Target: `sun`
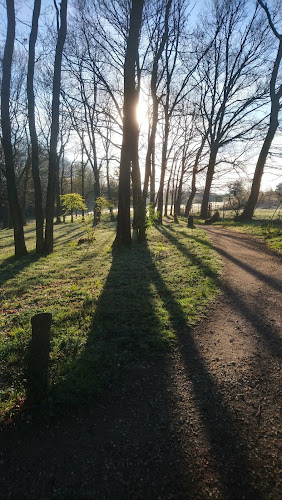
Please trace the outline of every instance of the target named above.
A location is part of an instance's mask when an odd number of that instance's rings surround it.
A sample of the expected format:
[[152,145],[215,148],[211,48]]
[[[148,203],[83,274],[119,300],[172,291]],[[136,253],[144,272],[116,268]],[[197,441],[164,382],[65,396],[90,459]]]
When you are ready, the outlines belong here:
[[148,103],[144,100],[141,98],[140,97],[136,112],[137,114],[137,120],[140,127],[148,122]]

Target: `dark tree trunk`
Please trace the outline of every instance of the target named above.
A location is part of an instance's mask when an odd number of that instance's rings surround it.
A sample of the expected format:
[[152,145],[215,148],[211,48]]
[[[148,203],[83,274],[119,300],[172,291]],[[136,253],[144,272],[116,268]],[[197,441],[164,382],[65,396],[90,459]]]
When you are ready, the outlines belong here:
[[185,157],[183,157],[182,160],[181,170],[180,174],[180,178],[177,184],[177,191],[175,201],[175,214],[178,216],[180,216],[181,208],[182,192],[183,184],[183,180],[185,169]]
[[165,204],[164,214],[167,218],[168,214],[167,212],[168,206],[169,194],[170,190],[170,186],[172,174],[172,170],[171,170],[167,185],[166,195]]
[[169,123],[168,110],[165,110],[165,124],[164,137],[162,149],[161,173],[160,179],[160,183],[158,193],[158,204],[157,209],[159,213],[158,221],[160,225],[161,223],[162,225],[163,207],[164,184],[166,168],[167,160],[168,138],[169,136]]
[[197,152],[194,165],[193,168],[192,175],[191,188],[191,192],[186,204],[185,211],[185,217],[188,217],[192,207],[193,202],[196,192],[196,178],[198,171],[198,166],[201,155],[206,141],[206,136],[202,137],[202,141],[198,151]]
[[6,4],[7,8],[7,35],[4,52],[3,63],[1,97],[1,112],[2,134],[2,143],[5,160],[5,169],[7,185],[7,191],[11,217],[13,222],[14,233],[15,256],[21,256],[27,254],[24,235],[22,215],[19,202],[15,176],[13,152],[11,140],[10,102],[10,95],[11,73],[13,52],[14,48],[15,32],[15,17],[14,0],[7,0]]
[[22,213],[23,223],[25,226],[26,222],[26,212],[29,200],[30,177],[31,163],[30,147],[28,145],[28,153],[25,166],[25,173],[23,181],[22,202]]
[[28,117],[30,134],[32,151],[32,171],[34,190],[36,229],[36,252],[42,254],[44,250],[44,240],[43,231],[44,221],[41,184],[39,170],[39,160],[38,141],[35,123],[35,110],[34,87],[34,82],[35,48],[38,30],[38,21],[40,13],[41,4],[41,0],[34,0],[34,7],[32,21],[32,26],[29,41],[29,54],[28,63],[27,86],[28,108]]
[[60,197],[61,193],[60,182],[60,155],[58,155],[57,158],[57,162],[56,181],[56,224],[60,224],[61,222],[61,201]]
[[154,159],[155,151],[155,142],[158,119],[158,110],[159,100],[157,96],[158,70],[158,66],[168,38],[168,29],[169,13],[171,8],[172,0],[168,0],[166,6],[165,16],[164,29],[160,44],[154,58],[151,79],[151,94],[153,105],[152,127],[148,142],[148,148],[146,157],[143,196],[145,203],[147,198],[149,179],[150,177],[150,189],[151,193],[150,199],[151,203],[155,203],[155,157]]
[[277,76],[282,57],[282,35],[279,35],[280,39],[279,46],[272,74],[270,85],[271,109],[270,119],[268,131],[262,146],[257,162],[253,179],[250,195],[242,214],[236,219],[243,221],[252,220],[254,212],[258,200],[261,182],[265,164],[271,145],[279,124],[278,118],[280,107],[279,101],[282,96],[282,84],[278,91],[275,90]]
[[121,153],[119,187],[118,219],[117,224],[117,231],[114,245],[118,247],[124,245],[129,245],[131,241],[130,214],[130,172],[131,166],[136,158],[136,140],[135,136],[137,123],[136,110],[137,100],[136,102],[137,93],[136,89],[135,72],[138,55],[139,38],[141,27],[144,0],[133,0],[131,7],[129,32],[128,36],[124,66],[124,95],[123,118],[123,137]]
[[152,154],[151,170],[150,179],[150,204],[151,202],[154,207],[156,206],[157,199],[156,201],[155,184],[155,149],[154,147]]
[[208,218],[208,212],[209,198],[213,177],[214,175],[216,159],[218,151],[218,145],[216,144],[211,147],[211,149],[207,173],[205,186],[201,208],[200,218],[204,219]]
[[101,218],[101,206],[98,199],[101,195],[100,178],[100,173],[98,167],[97,154],[96,147],[96,143],[95,138],[94,131],[93,129],[92,140],[92,146],[94,158],[93,166],[94,182],[94,217],[93,224],[94,226],[98,224],[100,222]]
[[59,108],[61,79],[61,66],[63,49],[66,36],[67,26],[67,0],[62,0],[60,6],[60,27],[58,33],[55,58],[53,82],[52,118],[49,157],[49,165],[46,208],[46,217],[45,240],[44,244],[46,253],[53,253],[53,240],[54,218],[54,208],[56,188],[56,183],[57,163],[58,159],[57,152],[57,146],[59,127]]

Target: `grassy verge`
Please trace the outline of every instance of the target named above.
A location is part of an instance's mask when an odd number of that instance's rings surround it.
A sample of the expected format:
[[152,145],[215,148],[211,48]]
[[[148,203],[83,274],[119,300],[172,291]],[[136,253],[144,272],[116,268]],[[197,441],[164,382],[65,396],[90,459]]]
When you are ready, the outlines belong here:
[[282,221],[275,221],[267,220],[255,219],[251,222],[245,223],[236,223],[231,219],[226,219],[219,224],[237,231],[239,231],[247,233],[265,241],[269,247],[279,253],[282,253]]
[[0,234],[0,294],[1,298],[0,317],[1,336],[0,341],[0,415],[13,416],[13,409],[21,406],[25,397],[25,359],[31,335],[30,321],[32,316],[40,312],[51,312],[53,317],[50,362],[50,392],[49,401],[57,405],[63,405],[86,401],[102,391],[106,385],[137,359],[161,355],[177,339],[178,333],[190,327],[203,316],[206,305],[216,293],[220,267],[218,260],[207,242],[207,237],[201,229],[188,229],[182,221],[179,225],[168,223],[161,227],[149,229],[147,243],[141,244],[133,243],[132,248],[112,253],[111,247],[115,234],[115,226],[111,223],[101,224],[96,230],[94,243],[78,245],[78,240],[85,235],[80,221],[55,226],[55,252],[47,257],[39,257],[33,252],[35,232],[33,223],[26,226],[27,245],[30,251],[29,256],[16,260],[13,256],[12,232],[4,229]]
[[[274,211],[276,209],[256,209],[252,222],[234,222],[234,218],[235,212],[231,212],[231,214],[226,216],[227,212],[226,211],[225,218],[215,225],[221,225],[236,231],[244,232],[265,241],[267,245],[278,253],[282,253],[282,222],[281,218],[273,219]],[[197,224],[203,225],[205,220],[197,219]]]

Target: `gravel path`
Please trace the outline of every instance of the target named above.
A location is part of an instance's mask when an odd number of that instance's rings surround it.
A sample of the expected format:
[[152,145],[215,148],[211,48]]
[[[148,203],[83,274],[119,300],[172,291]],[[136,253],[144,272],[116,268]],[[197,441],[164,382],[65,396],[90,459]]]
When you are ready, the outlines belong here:
[[67,418],[51,427],[29,426],[24,429],[3,431],[0,461],[0,499],[6,499],[168,499],[282,499],[281,470],[281,345],[282,261],[262,244],[246,235],[218,227],[206,227],[207,231],[224,264],[222,283],[222,293],[210,307],[206,319],[194,329],[179,332],[178,344],[167,358],[150,364],[136,365],[130,374],[112,388],[96,409]]

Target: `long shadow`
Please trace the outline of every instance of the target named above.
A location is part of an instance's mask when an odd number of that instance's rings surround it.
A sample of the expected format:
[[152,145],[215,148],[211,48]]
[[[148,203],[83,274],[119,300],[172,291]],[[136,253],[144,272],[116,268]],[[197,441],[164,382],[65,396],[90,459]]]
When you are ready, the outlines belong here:
[[[78,402],[88,402],[99,398],[105,387],[109,388],[115,380],[116,391],[110,396],[112,407],[104,418],[102,432],[104,446],[110,446],[108,453],[112,461],[112,471],[106,482],[103,476],[96,477],[94,470],[95,494],[104,498],[105,492],[115,490],[114,498],[130,498],[126,484],[129,481],[131,489],[142,485],[142,498],[156,498],[163,493],[165,499],[166,490],[179,492],[185,481],[179,466],[181,453],[177,443],[170,435],[171,424],[169,394],[167,388],[166,357],[168,342],[162,337],[160,323],[155,311],[154,302],[156,292],[152,284],[158,280],[158,275],[146,244],[139,244],[130,249],[124,249],[113,253],[112,265],[92,319],[92,323],[86,343],[80,357],[74,359],[67,376],[58,388],[60,392],[65,394],[64,404],[78,397]],[[167,410],[159,414],[155,407],[158,398]],[[103,459],[103,450],[95,459],[100,463]],[[125,464],[133,459],[134,466],[128,468]],[[119,481],[119,477],[125,478],[125,486]],[[129,390],[125,388],[129,379]],[[115,443],[113,451],[111,447],[111,442]],[[162,485],[164,475],[167,481]],[[163,288],[162,293],[168,292]],[[158,376],[156,381],[155,369]],[[114,473],[118,469],[118,476]]]
[[[211,243],[201,238],[192,235],[188,237],[195,240],[195,241],[215,250],[221,255],[240,267],[260,280],[264,282],[271,287],[280,292],[282,292],[282,286],[281,281],[275,279],[268,276],[249,265],[234,257],[224,250],[218,247],[215,243]],[[279,258],[279,256],[274,256]]]
[[[156,229],[168,239],[179,251],[183,253],[186,258],[193,264],[200,267],[206,276],[210,276],[212,278],[218,283],[219,277],[217,271],[213,269],[208,258],[207,261],[204,257],[199,257],[193,253],[192,249],[190,250],[186,247],[184,243],[182,243],[170,233],[168,229],[161,226],[157,226]],[[204,239],[203,242],[210,246]],[[183,233],[185,236],[187,239],[187,233]]]
[[[217,281],[223,292],[227,295],[234,309],[236,309],[245,316],[248,321],[255,327],[257,331],[271,355],[280,359],[282,358],[281,333],[278,328],[276,328],[272,325],[270,326],[261,316],[260,311],[256,305],[254,310],[243,300],[239,296],[234,289],[230,288],[227,284],[217,280]],[[167,235],[167,237],[189,260],[194,258],[183,244],[182,244],[164,228],[162,228],[162,233]],[[224,251],[221,252],[215,245],[208,242],[201,238],[193,236],[193,238],[198,242],[214,249],[240,266],[242,262],[232,257]],[[267,279],[263,280],[268,284],[274,282],[273,288],[276,288],[280,293],[280,288],[276,285],[275,287],[275,281],[266,276]],[[261,280],[262,273],[254,271],[252,274],[257,275]],[[216,278],[218,278],[212,270],[211,275]],[[202,265],[200,261],[197,261],[198,265]],[[251,267],[246,265],[249,269]]]
[[2,286],[8,281],[16,276],[23,271],[23,270],[39,260],[42,256],[33,252],[32,252],[27,255],[23,257],[18,257],[12,256],[8,258],[1,262],[0,267],[0,286]]
[[[242,438],[235,427],[235,423],[229,410],[225,405],[223,398],[216,383],[208,371],[191,335],[190,330],[184,327],[186,320],[182,310],[154,266],[155,285],[169,314],[178,336],[179,345],[188,375],[193,384],[194,392],[204,423],[209,439],[213,456],[215,457],[219,472],[223,480],[228,493],[228,498],[244,498],[260,499],[260,494],[253,485],[254,480],[247,464],[248,458],[247,443],[242,443]],[[181,323],[182,328],[178,328]]]
[[[195,396],[208,437],[212,453],[227,494],[226,498],[236,498],[260,499],[260,494],[253,485],[255,479],[248,465],[247,445],[243,440],[236,426],[230,411],[225,405],[222,395],[217,384],[209,372],[196,346],[187,323],[185,314],[157,269],[147,246],[143,244],[133,251],[125,250],[114,254],[112,266],[95,312],[86,345],[81,356],[72,363],[70,378],[60,387],[66,393],[76,390],[76,381],[79,381],[77,390],[81,392],[82,380],[92,383],[93,392],[104,383],[107,385],[116,372],[116,366],[132,368],[132,363],[141,359],[152,359],[165,348],[165,344],[159,332],[160,326],[154,307],[154,296],[156,292],[161,299],[176,333],[188,376],[193,385]],[[179,463],[180,446],[176,439],[170,439],[170,421],[166,420],[162,433],[168,446],[161,451],[164,462]],[[126,429],[127,437],[131,432],[133,441],[139,438],[133,435],[140,432],[152,432],[152,436],[147,438],[154,442],[160,436],[152,431],[152,422],[143,421],[141,416],[136,422],[136,429]],[[218,275],[204,262],[186,249],[168,233],[169,240],[194,263],[206,266],[206,271],[216,279]],[[168,394],[168,372],[162,377],[162,404],[167,407],[168,418],[172,419]],[[146,395],[140,399],[153,423],[158,417],[154,409],[147,406]],[[151,460],[150,464],[159,482],[163,466]],[[175,469],[171,468],[168,491],[172,491],[176,480]],[[136,395],[131,393],[129,406],[135,412]],[[188,459],[197,461],[193,448]],[[152,491],[148,485],[147,498],[153,498]],[[113,409],[115,413],[115,405],[126,404],[115,400]],[[186,498],[187,490],[184,495],[172,498]],[[128,446],[123,442],[125,453]],[[136,390],[141,390],[140,382]],[[182,467],[187,465],[182,460]],[[146,487],[144,481],[143,494]]]

